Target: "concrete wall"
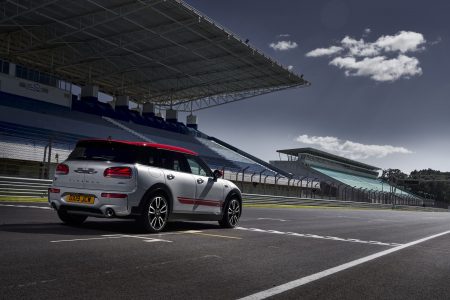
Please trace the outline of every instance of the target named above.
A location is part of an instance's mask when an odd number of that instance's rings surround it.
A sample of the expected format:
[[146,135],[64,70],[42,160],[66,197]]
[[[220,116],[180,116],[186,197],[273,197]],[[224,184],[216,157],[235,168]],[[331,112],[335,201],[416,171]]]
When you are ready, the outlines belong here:
[[71,100],[72,94],[68,91],[27,80],[13,77],[5,74],[0,74],[0,90],[7,93],[18,95],[51,103],[67,107],[71,107]]
[[232,180],[241,190],[244,193],[252,194],[273,195],[278,196],[301,197],[316,197],[321,195],[320,190],[318,189],[305,188],[305,187],[302,188],[294,186],[279,185],[271,184],[258,183],[242,182]]

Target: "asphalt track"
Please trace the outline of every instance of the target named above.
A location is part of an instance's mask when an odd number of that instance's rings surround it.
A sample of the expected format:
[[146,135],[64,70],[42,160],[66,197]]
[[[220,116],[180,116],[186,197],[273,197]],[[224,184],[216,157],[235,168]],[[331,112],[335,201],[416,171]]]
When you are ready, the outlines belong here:
[[62,225],[54,212],[43,203],[13,203],[1,202],[0,207],[0,299],[7,299],[186,299],[260,299],[264,298],[285,299],[450,299],[450,213],[394,211],[386,210],[245,208],[238,229],[225,230],[212,223],[181,222],[171,223],[164,233],[158,235],[142,234],[132,221],[90,219],[81,227],[76,228]]

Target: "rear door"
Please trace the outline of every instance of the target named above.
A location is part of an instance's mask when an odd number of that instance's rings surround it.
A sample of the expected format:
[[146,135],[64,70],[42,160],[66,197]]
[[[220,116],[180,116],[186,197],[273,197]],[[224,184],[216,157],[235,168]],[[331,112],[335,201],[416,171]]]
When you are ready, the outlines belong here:
[[191,213],[194,211],[196,187],[194,176],[190,172],[186,159],[181,153],[163,150],[159,150],[160,154],[161,165],[163,169],[165,180],[172,193],[173,199],[173,212],[178,213]]
[[196,199],[194,209],[195,212],[202,213],[206,213],[221,214],[221,208],[224,195],[224,189],[223,185],[213,178],[213,174],[207,165],[196,156],[187,156],[187,161],[189,165],[191,173],[194,175],[196,186]]

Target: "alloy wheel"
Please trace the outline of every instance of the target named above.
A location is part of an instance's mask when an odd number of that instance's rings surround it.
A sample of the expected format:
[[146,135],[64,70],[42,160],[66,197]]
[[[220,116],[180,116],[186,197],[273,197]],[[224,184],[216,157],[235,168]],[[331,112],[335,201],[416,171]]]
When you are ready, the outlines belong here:
[[151,201],[149,205],[148,214],[149,223],[153,230],[158,231],[162,229],[165,225],[167,221],[168,211],[168,206],[167,202],[165,198],[160,196],[155,196]]
[[228,208],[228,220],[231,226],[232,224],[233,228],[238,222],[240,215],[240,205],[238,201],[234,199],[232,199]]

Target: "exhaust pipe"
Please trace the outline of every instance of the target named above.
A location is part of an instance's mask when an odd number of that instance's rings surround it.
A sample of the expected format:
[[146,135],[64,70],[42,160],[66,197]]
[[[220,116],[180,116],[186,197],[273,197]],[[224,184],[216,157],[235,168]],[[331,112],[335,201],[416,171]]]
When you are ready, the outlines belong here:
[[115,213],[113,209],[111,208],[107,208],[105,212],[105,216],[108,218],[110,218],[114,217]]

